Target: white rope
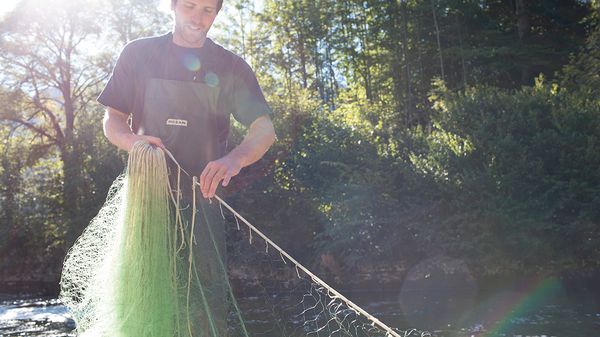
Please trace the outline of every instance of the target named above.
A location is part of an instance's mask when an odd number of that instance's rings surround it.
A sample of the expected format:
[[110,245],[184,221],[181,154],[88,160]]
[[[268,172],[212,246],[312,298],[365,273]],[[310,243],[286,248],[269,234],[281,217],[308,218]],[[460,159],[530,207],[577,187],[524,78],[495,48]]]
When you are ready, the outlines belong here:
[[[377,326],[386,332],[386,337],[390,336],[397,337],[402,337],[395,331],[353,302],[348,299],[332,287],[330,286],[305,267],[254,226],[222,199],[217,195],[214,196],[220,203],[219,207],[224,206],[235,216],[237,225],[239,231],[239,223],[237,219],[239,219],[247,225],[250,230],[250,245],[252,242],[252,232],[254,232],[264,240],[267,244],[267,251],[269,244],[279,252],[280,256],[284,256],[295,265],[298,276],[300,278],[299,269],[309,276],[312,281],[327,289],[329,296],[334,300],[339,299],[345,302],[347,306],[358,314],[361,314]],[[178,167],[180,169],[186,174],[190,176],[185,170],[183,170],[172,154],[167,150],[165,148],[165,151]],[[193,179],[193,184],[199,186],[198,177],[194,176]],[[221,213],[223,216],[222,207],[221,209]],[[283,259],[286,264],[288,263]],[[334,295],[329,295],[330,293]]]
[[[339,299],[345,302],[347,306],[356,312],[356,313],[361,314],[371,321],[377,326],[386,332],[386,336],[403,337],[372,315],[344,296],[332,287],[330,286],[301,264],[281,248],[236,211],[222,199],[215,194],[215,198],[224,206],[236,217],[246,224],[251,231],[250,236],[253,231],[281,254],[284,256],[295,265],[297,271],[299,269],[309,276],[312,281],[320,285],[332,294],[332,299]],[[195,184],[199,185],[201,184],[197,183]]]

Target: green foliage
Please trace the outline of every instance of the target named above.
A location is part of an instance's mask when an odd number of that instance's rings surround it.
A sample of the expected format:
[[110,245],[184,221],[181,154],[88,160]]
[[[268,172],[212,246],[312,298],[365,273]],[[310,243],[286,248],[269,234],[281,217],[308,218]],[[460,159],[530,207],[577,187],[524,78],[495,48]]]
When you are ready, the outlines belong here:
[[[7,202],[3,206],[2,228],[6,229],[8,241],[0,247],[2,251],[2,264],[7,263],[6,277],[21,277],[39,281],[55,281],[65,252],[81,232],[104,199],[110,182],[122,168],[122,161],[111,147],[110,151],[99,127],[102,111],[94,102],[111,63],[101,49],[92,47],[98,40],[113,44],[118,44],[101,34],[101,24],[109,19],[104,7],[96,1],[79,0],[75,2],[49,1],[42,3],[23,1],[0,22],[2,29],[0,37],[2,74],[0,80],[0,121],[6,141],[2,159],[3,179],[9,185],[1,191],[1,198]],[[127,28],[133,35],[136,27],[126,27],[128,22],[121,22],[120,27]]]
[[[246,27],[247,47],[243,53],[253,60],[253,65],[260,72],[267,72],[279,80],[284,90],[292,92],[293,83],[312,90],[334,111],[345,88],[351,88],[355,95],[363,95],[370,103],[380,103],[391,108],[396,124],[402,127],[429,124],[432,111],[427,100],[433,78],[442,78],[450,88],[464,88],[470,84],[488,84],[510,88],[533,84],[533,79],[539,72],[551,77],[568,59],[569,53],[575,52],[585,38],[585,25],[582,20],[590,11],[591,5],[577,1],[559,2],[555,0],[547,0],[537,3],[524,2],[523,10],[516,10],[514,3],[491,1],[484,3],[449,0],[437,1],[305,1],[265,0],[263,13],[249,14],[246,6],[240,13],[246,23],[232,26],[241,31]],[[236,41],[231,45],[239,46],[241,42]],[[254,24],[247,23],[254,18]]]
[[586,95],[590,99],[598,99],[600,96],[600,5],[597,1],[593,1],[593,10],[586,20],[588,22],[589,34],[586,40],[586,44],[582,46],[580,52],[572,56],[571,62],[563,68],[560,74],[560,80],[561,86],[571,90],[581,91],[581,95]]
[[[255,70],[273,111],[278,141],[262,161],[243,170],[227,191],[237,206],[281,245],[304,262],[318,263],[322,256],[334,256],[346,272],[373,265],[409,267],[425,256],[440,254],[466,259],[479,274],[573,270],[598,266],[599,257],[599,168],[600,43],[598,2],[547,0],[526,5],[523,12],[505,1],[309,1],[267,0],[260,14],[250,0],[232,1],[220,16],[224,36],[215,38],[245,57]],[[65,251],[100,207],[114,178],[123,170],[124,155],[107,142],[101,131],[102,108],[94,102],[123,44],[136,37],[162,32],[168,28],[167,17],[155,9],[156,0],[90,2],[78,0],[61,7],[56,1],[39,4],[25,0],[1,25],[0,131],[2,156],[0,171],[0,263],[8,275],[20,275],[46,264],[58,271]],[[238,125],[233,128],[230,145],[239,143],[246,131]],[[53,14],[37,10],[50,6]]]
[[423,174],[430,177],[443,187],[444,208],[435,215],[436,226],[427,227],[425,235],[435,238],[432,243],[449,253],[473,258],[473,264],[485,271],[495,272],[497,268],[511,270],[522,270],[529,268],[558,271],[567,268],[578,268],[597,260],[599,250],[591,244],[600,238],[600,233],[596,228],[600,218],[595,206],[600,196],[600,174],[596,168],[600,165],[600,155],[596,150],[600,136],[600,106],[579,93],[560,92],[539,80],[535,87],[513,91],[487,87],[477,87],[456,94],[440,86],[432,97],[438,113],[434,118],[436,129],[429,137],[430,151],[415,164]]
[[165,33],[170,27],[169,16],[158,9],[161,0],[104,0],[103,3],[106,9],[101,18],[106,24],[106,31],[122,47],[127,43],[135,39],[152,35],[158,32]]
[[[34,161],[21,154],[32,153],[34,147],[30,143],[29,137],[13,129],[2,128],[11,134],[3,134],[6,140],[3,146],[2,170],[1,177],[3,186],[0,195],[2,201],[0,209],[2,216],[0,220],[0,228],[2,232],[0,244],[0,265],[3,271],[4,277],[10,277],[16,274],[25,279],[35,279],[30,268],[38,268],[64,254],[64,238],[68,229],[62,219],[60,200],[61,187],[60,164],[55,155],[39,157]],[[46,275],[46,280],[51,279],[57,275]]]
[[[311,96],[307,90],[298,89],[291,98],[275,94],[269,95],[269,101],[274,113],[274,122],[277,132],[277,141],[264,158],[256,164],[244,169],[232,182],[226,193],[230,194],[235,205],[264,230],[276,242],[280,243],[288,251],[301,259],[310,259],[314,256],[306,251],[306,246],[320,230],[321,220],[317,200],[305,183],[296,177],[296,165],[295,158],[303,155],[296,151],[298,144],[305,136],[307,127],[311,122],[312,117],[322,112],[322,103]],[[231,136],[231,144],[238,144],[246,130],[236,125]],[[237,251],[238,247],[232,247]]]

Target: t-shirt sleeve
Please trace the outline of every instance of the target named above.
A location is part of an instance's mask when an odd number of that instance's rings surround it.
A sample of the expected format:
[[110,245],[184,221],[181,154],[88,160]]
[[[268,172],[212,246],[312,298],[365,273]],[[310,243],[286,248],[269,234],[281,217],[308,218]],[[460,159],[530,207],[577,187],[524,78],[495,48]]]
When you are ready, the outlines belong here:
[[244,60],[239,59],[235,66],[234,75],[234,81],[232,95],[233,110],[232,113],[235,119],[243,125],[248,126],[260,116],[273,114],[271,109],[267,103],[254,73],[249,65]]
[[132,113],[133,102],[135,98],[134,95],[134,70],[135,58],[133,54],[133,49],[130,43],[123,49],[119,57],[108,82],[106,86],[97,99],[102,105],[107,106],[128,114]]

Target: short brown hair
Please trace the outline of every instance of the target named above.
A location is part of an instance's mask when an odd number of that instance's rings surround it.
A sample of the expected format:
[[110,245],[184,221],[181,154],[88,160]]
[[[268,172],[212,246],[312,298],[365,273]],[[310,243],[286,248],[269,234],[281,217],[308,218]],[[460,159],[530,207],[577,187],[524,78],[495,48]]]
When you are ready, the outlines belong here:
[[[223,0],[218,0],[217,5],[217,11],[221,11],[219,10],[221,9],[223,4]],[[172,7],[173,6],[176,4],[177,0],[171,0]]]

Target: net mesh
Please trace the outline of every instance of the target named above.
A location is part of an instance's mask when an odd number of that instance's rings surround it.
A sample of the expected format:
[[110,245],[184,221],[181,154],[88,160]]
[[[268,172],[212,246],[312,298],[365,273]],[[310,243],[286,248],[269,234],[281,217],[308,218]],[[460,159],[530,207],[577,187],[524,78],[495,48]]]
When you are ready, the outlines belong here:
[[[139,141],[131,151],[126,172],[113,183],[105,204],[67,254],[63,267],[60,298],[70,310],[76,323],[76,332],[82,336],[169,336],[230,337],[269,336],[277,337],[316,336],[426,336],[430,333],[413,329],[403,330],[390,328],[325,283],[273,242],[219,197],[212,203],[196,197],[198,185],[195,176],[190,182],[189,190],[185,192],[186,179],[181,169],[172,170],[170,176],[164,151]],[[254,285],[252,295],[238,302],[228,276],[225,225],[232,225],[237,236],[244,238],[235,243],[247,245],[241,251],[253,253],[245,255],[248,271],[255,264],[267,278]]]

